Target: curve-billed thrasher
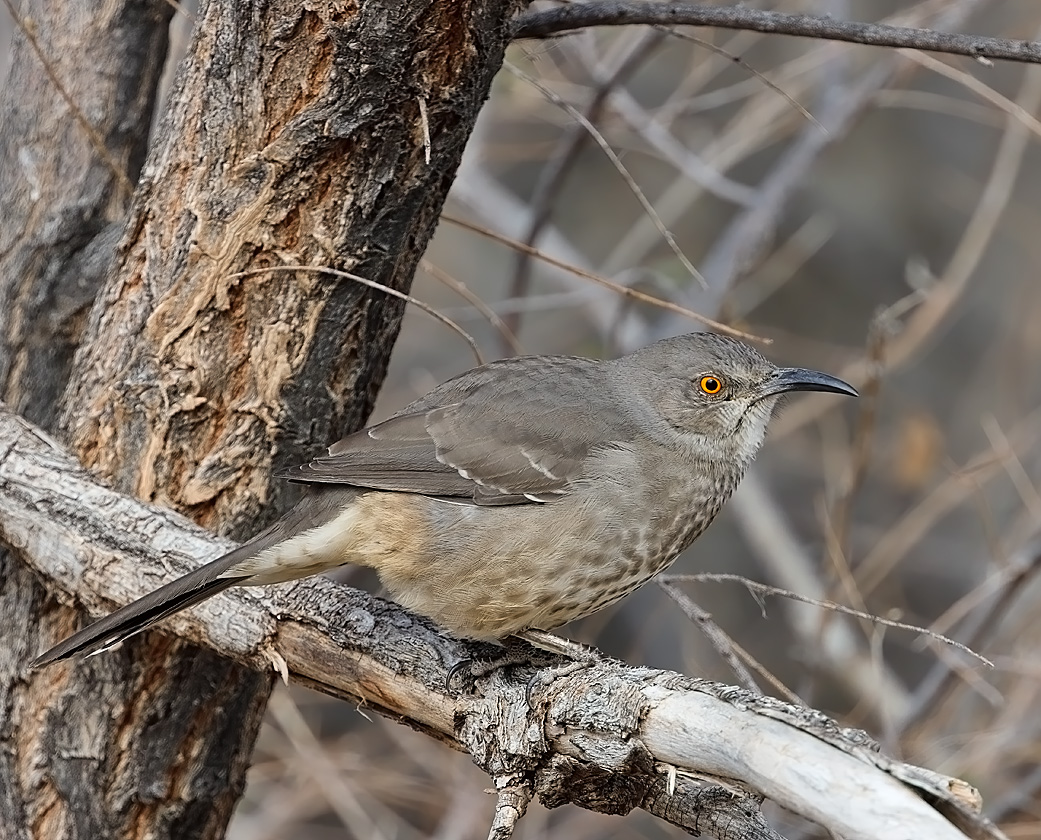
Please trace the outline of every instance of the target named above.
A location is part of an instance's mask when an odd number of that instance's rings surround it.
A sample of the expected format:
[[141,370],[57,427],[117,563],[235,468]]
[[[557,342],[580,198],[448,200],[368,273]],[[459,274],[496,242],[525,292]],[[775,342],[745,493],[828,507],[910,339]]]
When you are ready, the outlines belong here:
[[818,371],[775,367],[751,347],[728,337],[697,333],[664,340],[612,362],[557,356],[520,357],[488,364],[449,380],[390,419],[345,438],[287,477],[310,486],[310,492],[284,517],[239,548],[96,622],[40,656],[35,666],[97,651],[230,586],[274,583],[312,575],[348,563],[373,567],[393,599],[459,637],[494,641],[530,630],[548,630],[614,603],[664,569],[705,530],[735,488],[761,444],[776,401],[785,391],[812,390],[857,395],[847,383]]

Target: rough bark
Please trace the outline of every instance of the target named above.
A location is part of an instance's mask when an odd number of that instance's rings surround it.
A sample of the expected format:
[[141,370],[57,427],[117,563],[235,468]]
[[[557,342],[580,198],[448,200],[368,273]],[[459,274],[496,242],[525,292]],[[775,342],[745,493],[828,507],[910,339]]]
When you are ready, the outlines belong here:
[[[171,5],[141,0],[108,3],[101,7],[43,0],[20,7],[29,34],[17,27],[12,45],[12,68],[0,101],[0,218],[7,220],[0,227],[0,394],[27,417],[50,426],[97,289],[105,277],[145,152],[157,88],[166,53]],[[46,810],[50,796],[36,803],[39,785],[21,775],[20,747],[36,736],[47,751],[82,755],[74,741],[58,738],[49,721],[77,713],[84,730],[97,718],[97,692],[84,685],[78,707],[49,707],[36,692],[47,692],[47,682],[23,680],[26,657],[45,633],[47,592],[29,568],[0,548],[0,616],[18,633],[4,633],[0,662],[0,837],[73,836],[72,810],[84,812],[82,828],[107,837],[109,826],[98,824],[89,786],[70,790],[59,768],[49,786],[67,794],[68,807]]]
[[[103,280],[130,201],[130,189],[144,161],[148,131],[166,53],[171,5],[147,0],[127,0],[99,5],[39,0],[20,9],[46,61],[65,93],[55,85],[30,38],[17,27],[12,47],[12,66],[0,103],[0,217],[6,220],[0,230],[0,395],[15,410],[35,422],[49,426],[97,288]],[[85,127],[67,100],[72,99],[89,125]]]
[[[285,502],[268,484],[272,468],[362,423],[381,382],[402,309],[396,301],[348,282],[309,273],[283,272],[234,278],[237,272],[282,264],[329,265],[404,290],[430,237],[465,143],[502,58],[513,1],[366,3],[214,2],[200,8],[193,38],[140,180],[121,242],[89,319],[63,404],[62,425],[80,459],[115,487],[181,510],[223,533],[252,533]],[[150,634],[112,655],[87,661],[65,671],[26,675],[27,654],[81,624],[78,614],[6,584],[20,575],[13,568],[2,592],[9,615],[36,616],[26,637],[2,653],[5,768],[1,782],[4,830],[37,837],[220,837],[237,799],[272,677],[161,635]],[[94,572],[108,574],[103,557]]]
[[405,289],[435,225],[470,130],[501,60],[509,2],[399,2],[302,4],[277,0],[246,5],[210,2],[200,13],[193,41],[141,180],[114,274],[92,314],[91,340],[79,357],[63,415],[77,455],[98,473],[134,494],[192,511],[200,522],[241,533],[256,530],[257,518],[280,507],[277,488],[269,493],[269,469],[362,423],[378,390],[401,313],[400,301],[346,280],[316,273],[287,271],[240,276],[251,269],[300,264],[347,270],[396,289]]
[[[603,813],[623,814],[640,807],[684,829],[709,831],[722,840],[777,840],[756,806],[762,795],[850,840],[997,839],[1004,836],[979,814],[980,796],[967,784],[887,757],[865,733],[841,727],[823,714],[714,682],[607,661],[569,675],[540,680],[529,705],[526,691],[531,668],[500,669],[468,690],[446,689],[449,669],[463,658],[489,656],[488,646],[467,645],[439,634],[430,624],[382,600],[320,578],[280,587],[229,592],[171,619],[164,628],[259,670],[279,669],[289,678],[387,715],[469,753],[501,792],[536,792],[548,807],[571,803]],[[170,510],[147,505],[98,485],[71,457],[16,417],[0,410],[0,535],[38,569],[87,604],[125,603],[230,546]],[[64,666],[46,671],[51,690],[64,682]],[[126,657],[114,650],[97,659]],[[710,783],[725,778],[727,790]]]

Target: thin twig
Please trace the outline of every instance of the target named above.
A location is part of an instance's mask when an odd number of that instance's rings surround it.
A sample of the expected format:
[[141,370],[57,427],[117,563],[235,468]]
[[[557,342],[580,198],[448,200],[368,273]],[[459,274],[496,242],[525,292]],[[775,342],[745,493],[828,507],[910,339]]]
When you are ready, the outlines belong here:
[[515,250],[524,251],[550,265],[591,281],[629,298],[658,307],[662,309],[696,321],[718,332],[746,340],[766,344],[772,343],[770,339],[740,330],[707,317],[680,305],[639,291],[607,279],[599,275],[550,256],[537,249],[485,227],[443,212],[441,219],[463,228],[500,242]]
[[909,48],[966,56],[980,60],[1000,60],[1041,63],[1041,43],[945,32],[875,23],[844,21],[811,15],[782,13],[739,6],[710,6],[698,4],[663,2],[611,2],[572,3],[545,10],[525,13],[515,20],[512,34],[515,39],[552,37],[566,31],[596,26],[651,25],[675,26],[680,25],[706,26],[829,40],[891,48]]
[[[991,631],[998,622],[1007,615],[1016,598],[1041,570],[1041,538],[1036,538],[1017,551],[1010,565],[1009,574],[998,594],[988,606],[972,617],[960,634],[969,646],[983,648]],[[940,660],[921,682],[913,694],[905,717],[901,722],[903,730],[913,726],[934,710],[939,701],[951,688],[957,675],[947,662]]]
[[773,238],[783,211],[793,193],[804,185],[808,174],[825,149],[832,143],[847,133],[853,121],[874,93],[884,85],[892,73],[888,67],[880,66],[865,72],[855,84],[827,90],[817,114],[820,122],[827,130],[822,131],[814,125],[806,126],[797,140],[785,149],[761,184],[754,203],[730,224],[703,259],[703,271],[713,293],[720,299],[739,277],[750,268]]
[[[533,247],[549,220],[555,203],[571,170],[591,136],[581,123],[575,122],[570,125],[559,142],[552,156],[540,173],[530,200],[531,216],[528,227],[521,241]],[[598,121],[609,93],[628,78],[658,46],[664,38],[660,33],[649,33],[625,55],[612,72],[600,80],[592,97],[585,108],[585,116],[590,125]],[[531,273],[530,257],[522,252],[517,255],[509,296],[515,298],[526,296],[530,287]],[[506,322],[511,332],[518,333],[521,322],[520,312],[507,317]]]
[[674,575],[671,580],[678,581],[705,582],[737,582],[756,593],[763,595],[776,595],[871,622],[875,624],[916,633],[947,645],[971,656],[989,667],[993,668],[993,662],[960,642],[926,628],[885,618],[830,601],[806,597],[784,589],[753,581],[743,576],[734,574],[701,573],[689,575]]
[[351,280],[365,286],[378,290],[415,306],[459,334],[469,345],[479,365],[485,364],[485,360],[474,338],[458,324],[429,305],[410,295],[380,283],[358,275],[324,266],[314,266],[294,264],[251,269],[228,275],[228,279],[285,271],[303,271],[330,275]]
[[667,33],[673,37],[689,42],[727,59],[732,63],[740,67],[753,76],[753,80],[773,91],[783,98],[808,121],[814,124],[822,131],[827,133],[827,129],[814,117],[812,113],[793,97],[777,84],[772,81],[764,74],[757,70],[742,58],[711,42],[680,30],[664,27],[654,27],[659,31]]
[[673,253],[684,268],[704,288],[708,288],[705,279],[683,252],[672,233],[664,223],[653,206],[614,150],[596,127],[583,114],[553,91],[534,78],[507,62],[503,66],[518,77],[532,85],[552,102],[562,108],[588,131],[593,139],[609,159]]
[[[1041,497],[1036,486],[1024,466],[1021,458],[1012,451],[1010,457],[1005,461],[1004,466],[1011,483],[1016,490],[1032,522],[1041,522]],[[1013,450],[1007,437],[994,415],[986,415],[982,420],[983,430],[992,446],[996,450]]]
[[962,465],[953,467],[949,476],[891,526],[876,540],[867,554],[857,567],[858,589],[867,597],[940,520],[962,505],[984,484],[992,480],[1001,473],[1005,461],[1017,451],[1024,451],[1036,444],[1041,430],[1041,411],[1035,410],[1017,424],[1010,433],[1012,441],[1008,451],[985,450],[973,456]]
[[[530,213],[528,205],[507,189],[483,167],[481,153],[471,155],[469,164],[465,159],[451,190],[458,202],[469,210],[473,218],[496,219],[496,226],[509,243],[516,240],[510,238],[523,236]],[[572,272],[543,264],[540,268],[540,275],[565,288],[578,290],[586,296],[582,306],[585,315],[599,336],[606,336],[616,319],[617,303],[615,295],[606,294],[588,283],[579,283]],[[556,255],[570,265],[579,266],[588,271],[595,270],[586,257],[558,226],[551,224],[542,234],[543,249]],[[483,146],[484,123],[480,120],[470,142],[471,149],[479,149]],[[626,337],[632,347],[642,345],[642,335]],[[442,221],[451,221],[451,214],[442,212]]]
[[525,351],[514,333],[494,309],[478,295],[471,290],[467,285],[424,257],[420,263],[420,267],[433,278],[450,288],[465,300],[499,332],[506,350],[515,355],[523,355]]
[[839,552],[848,553],[849,526],[856,496],[863,484],[870,464],[884,370],[884,356],[887,340],[895,328],[895,321],[888,314],[888,309],[882,309],[872,320],[868,333],[866,359],[868,366],[868,374],[859,390],[862,398],[858,402],[858,416],[850,448],[848,471],[839,494],[832,506],[831,518]]
[[1041,138],[1041,121],[1032,112],[1025,108],[1018,101],[1013,101],[973,75],[924,53],[913,50],[901,50],[900,55],[933,72],[950,79],[993,105],[1008,115],[1013,116],[1023,123],[1036,137]]
[[39,59],[47,76],[69,108],[76,122],[82,127],[95,151],[112,173],[120,187],[128,196],[133,194],[134,185],[121,166],[110,153],[105,141],[88,119],[86,115],[61,81],[36,36],[34,21],[30,18],[22,17],[14,6],[12,0],[2,0],[5,6],[18,27],[23,33]]
[[337,814],[344,826],[353,834],[378,840],[385,840],[389,836],[367,814],[349,785],[345,784],[341,773],[313,732],[287,691],[279,690],[272,694],[268,708],[277,723],[303,761],[302,764],[332,810]]
[[[838,578],[838,583],[829,593],[830,598],[836,597],[836,589],[841,586],[847,600],[863,610],[867,607],[857,586],[850,559],[849,528],[856,496],[865,479],[870,463],[878,410],[878,405],[885,368],[884,362],[887,340],[897,331],[898,313],[903,311],[908,299],[920,300],[916,292],[877,312],[869,328],[866,355],[867,374],[860,388],[861,397],[855,430],[849,448],[849,461],[842,487],[830,509],[824,511],[825,520],[826,554]],[[820,632],[825,632],[827,621],[827,616],[820,624]]]
[[674,582],[675,578],[670,576],[657,578],[658,585],[680,608],[688,618],[700,628],[720,657],[731,669],[741,684],[753,692],[761,694],[761,689],[754,678],[735,653],[735,642],[714,620],[711,615],[677,587]]

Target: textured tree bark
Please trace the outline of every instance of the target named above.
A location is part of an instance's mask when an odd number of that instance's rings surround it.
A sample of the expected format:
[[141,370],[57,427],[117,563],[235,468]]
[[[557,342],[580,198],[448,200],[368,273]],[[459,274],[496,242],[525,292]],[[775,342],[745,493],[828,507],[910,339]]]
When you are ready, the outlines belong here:
[[78,358],[63,418],[80,459],[123,489],[193,511],[198,520],[241,534],[257,530],[257,517],[278,507],[282,484],[268,491],[269,469],[362,423],[381,381],[401,312],[401,301],[332,276],[292,271],[237,276],[248,269],[299,264],[343,269],[404,290],[434,228],[469,132],[502,57],[509,2],[399,2],[302,4],[279,0],[245,5],[214,2],[201,9],[196,34],[138,190],[115,275],[92,314],[91,341]]
[[[89,319],[63,405],[62,426],[80,459],[116,487],[189,513],[205,525],[236,536],[252,533],[285,505],[281,490],[268,488],[271,469],[362,423],[382,379],[401,315],[400,303],[378,292],[320,274],[287,271],[235,277],[239,271],[299,263],[348,270],[397,289],[406,289],[434,227],[470,131],[502,59],[515,0],[365,3],[211,2],[200,8],[194,34],[139,184],[120,245]],[[74,611],[44,605],[4,586],[4,607],[22,620],[44,613],[41,626],[10,647],[3,697],[4,778],[0,779],[3,835],[34,837],[220,837],[237,799],[272,678],[163,635],[149,635],[103,657],[37,674],[23,673],[27,658],[81,623]]]
[[[32,38],[17,28],[12,47],[12,67],[0,103],[0,247],[0,394],[27,418],[52,426],[58,399],[67,382],[73,356],[85,326],[89,306],[108,268],[145,153],[158,83],[166,54],[171,5],[143,0],[107,3],[102,6],[42,0],[20,6]],[[0,612],[7,628],[0,655],[0,837],[111,835],[88,786],[69,788],[70,776],[57,766],[45,783],[50,756],[60,750],[69,758],[82,754],[55,722],[78,713],[65,702],[50,706],[46,699],[48,680],[24,680],[24,665],[40,640],[54,631],[47,623],[47,593],[36,576],[6,549],[0,548]],[[96,686],[80,685],[82,703],[73,736],[87,732],[102,707],[91,708],[91,701],[104,701]],[[63,806],[52,807],[57,792],[66,797]],[[29,765],[40,760],[39,773]]]
[[0,102],[0,217],[0,305],[0,394],[10,407],[32,421],[49,426],[85,324],[88,309],[104,276],[130,201],[130,189],[143,164],[156,90],[165,59],[171,5],[147,0],[131,0],[95,5],[39,0],[20,9],[51,69],[91,127],[84,127],[50,77],[30,39],[16,28],[10,73]]

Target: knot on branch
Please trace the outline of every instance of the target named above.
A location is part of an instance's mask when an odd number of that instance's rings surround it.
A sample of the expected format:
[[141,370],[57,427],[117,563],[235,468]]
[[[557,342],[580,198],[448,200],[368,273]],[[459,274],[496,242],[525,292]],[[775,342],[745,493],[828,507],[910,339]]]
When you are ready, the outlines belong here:
[[606,814],[625,814],[641,805],[661,779],[652,754],[637,736],[648,703],[637,680],[622,678],[615,663],[606,662],[557,677],[551,668],[541,673],[549,683],[529,700],[525,682],[506,679],[500,671],[490,676],[484,692],[457,719],[457,734],[478,765],[494,776],[523,776],[533,781],[534,789],[545,806],[551,808],[570,803]]
[[593,739],[581,739],[588,742],[591,749],[580,758],[571,755],[553,754],[535,774],[535,791],[544,806],[553,808],[566,804],[574,804],[603,814],[624,815],[634,809],[642,806],[652,788],[661,780],[650,752],[637,740],[624,744]]

